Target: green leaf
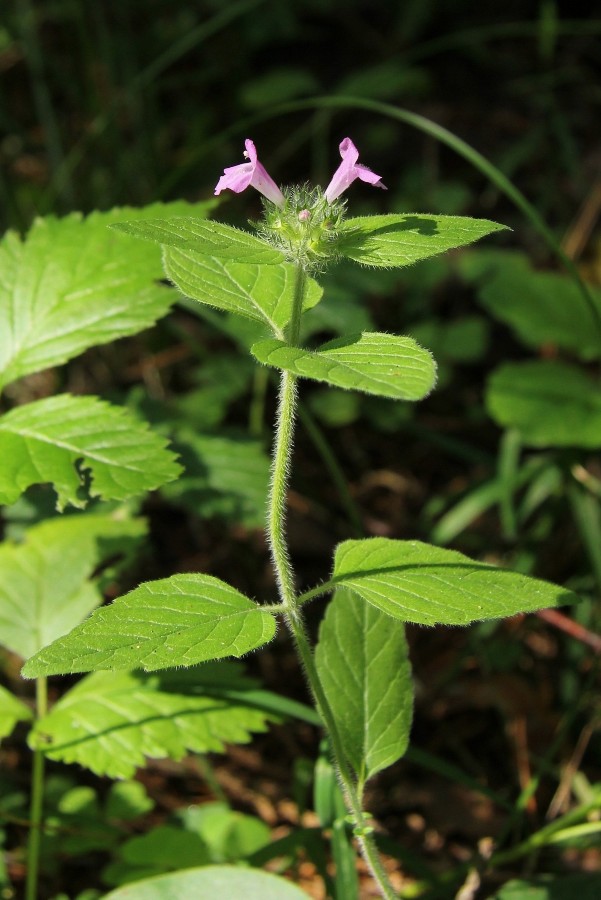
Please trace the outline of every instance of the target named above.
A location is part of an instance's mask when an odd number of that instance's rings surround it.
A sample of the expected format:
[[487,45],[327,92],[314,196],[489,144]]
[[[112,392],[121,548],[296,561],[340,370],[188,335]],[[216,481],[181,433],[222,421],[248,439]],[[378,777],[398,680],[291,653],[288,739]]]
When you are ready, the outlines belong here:
[[555,607],[578,602],[578,596],[558,586],[470,559],[463,554],[415,541],[401,541],[384,538],[372,538],[364,540],[348,540],[339,545],[336,551],[332,583],[349,588],[365,600],[395,618],[420,624],[466,625],[473,621],[505,617],[542,608]]
[[101,561],[125,550],[128,544],[138,541],[146,531],[142,520],[120,521],[107,516],[81,514],[51,520],[30,528],[24,544],[4,543],[0,548],[0,632],[2,644],[22,657],[27,658],[55,639],[65,634],[103,600],[95,585],[88,580]]
[[177,217],[147,221],[121,222],[114,226],[116,230],[165,246],[178,248],[184,251],[192,251],[203,255],[237,262],[267,265],[278,265],[284,262],[282,253],[254,235],[226,224],[187,217]]
[[31,484],[51,482],[56,490],[59,510],[69,503],[77,507],[84,507],[87,499],[80,493],[90,471],[89,496],[121,500],[155,488],[177,476],[181,470],[172,453],[165,449],[166,441],[137,420],[125,409],[113,406],[94,397],[76,397],[69,395],[58,395],[15,408],[0,419],[0,503],[12,504]]
[[0,684],[0,739],[10,735],[17,723],[23,721],[30,721],[33,717],[33,710],[16,697]]
[[391,620],[390,616],[345,588],[339,588],[335,593],[320,627],[319,642],[316,649],[316,662],[320,679],[336,720],[347,759],[357,774],[361,783],[400,758],[407,749],[412,717],[413,689],[403,622]]
[[[139,781],[132,780],[118,781],[111,785],[105,804],[104,816],[109,820],[130,821],[154,809],[154,802],[148,795],[145,788]],[[68,695],[63,695],[63,700]]]
[[360,217],[345,220],[340,230],[340,240],[336,247],[344,256],[369,266],[386,267],[402,267],[444,252],[450,249],[465,246],[491,233],[506,230],[506,226],[483,219],[473,219],[466,217],[423,214],[392,214]]
[[277,340],[262,341],[254,344],[251,351],[257,360],[270,366],[291,372],[298,376],[328,383],[336,387],[358,390],[370,394],[401,400],[418,400],[426,396],[434,386],[436,375],[436,365],[430,353],[418,345],[412,338],[376,333],[362,333],[339,338],[324,344],[315,351],[294,347]]
[[524,444],[537,447],[560,446],[577,446],[591,449],[601,447],[601,392],[599,386],[580,369],[565,362],[546,360],[503,365],[492,374],[487,385],[486,404],[488,411],[495,421],[504,427],[517,429]]
[[248,743],[253,733],[265,731],[268,721],[278,720],[278,716],[261,708],[259,691],[255,690],[255,682],[240,674],[240,665],[228,662],[207,664],[197,668],[146,675],[140,672],[96,672],[85,677],[57,702],[48,715],[39,721],[30,736],[30,745],[54,760],[82,765],[98,775],[114,778],[131,778],[147,757],[181,760],[187,752],[223,752],[225,744]]
[[601,876],[597,873],[580,873],[559,877],[543,875],[529,880],[515,879],[508,882],[500,888],[491,896],[489,900],[575,900],[597,900],[601,894]]
[[271,830],[263,821],[253,816],[243,814],[230,808],[225,802],[209,802],[201,805],[184,807],[177,811],[175,815],[187,831],[193,831],[200,835],[210,851],[212,862],[236,862],[255,853],[270,842]]
[[225,435],[209,435],[195,434],[185,429],[177,433],[176,445],[186,473],[173,484],[163,489],[162,494],[172,502],[181,503],[195,515],[206,518],[219,517],[238,522],[248,527],[263,527],[265,523],[266,505],[265,501],[269,484],[269,458],[265,453],[260,442],[244,438],[236,438]]
[[[282,330],[290,320],[293,302],[296,269],[292,264],[264,265],[226,261],[194,251],[166,246],[163,252],[163,261],[166,274],[184,295],[207,305],[246,317],[268,326],[275,335],[282,336]],[[316,305],[321,298],[322,288],[309,277],[304,309],[308,309]]]
[[[469,255],[473,260],[466,260],[464,270],[467,277],[483,281],[478,293],[478,299],[491,315],[511,327],[525,345],[536,349],[549,343],[570,352],[584,360],[598,359],[601,355],[597,321],[593,317],[590,307],[574,279],[554,272],[535,271],[523,254],[497,252],[484,255],[479,264],[477,252]],[[601,289],[588,285],[588,291],[601,315]]]
[[172,825],[160,825],[141,835],[137,835],[123,842],[117,852],[119,860],[103,869],[103,881],[111,885],[132,883],[144,878],[159,876],[166,872],[188,869],[196,865],[210,863],[211,859],[207,846],[199,835]]
[[148,879],[116,889],[105,896],[103,900],[173,900],[186,897],[196,900],[214,900],[218,897],[229,898],[243,897],[247,900],[307,900],[307,895],[292,883],[283,878],[258,870],[235,866],[206,866],[200,868],[184,870],[176,873]]
[[271,640],[275,633],[275,618],[229,585],[212,576],[201,574],[180,574],[167,579],[147,582],[95,613],[63,638],[46,647],[27,662],[23,670],[24,677],[112,669],[128,669],[141,668],[148,671],[178,666],[191,666],[200,662],[231,656],[239,657]]
[[37,219],[23,242],[15,233],[8,233],[0,243],[0,388],[27,374],[63,363],[89,347],[135,333],[151,325],[168,311],[177,296],[168,287],[154,282],[162,277],[160,249],[111,230],[107,226],[121,220],[143,219],[189,211],[199,216],[213,205],[180,203],[156,204],[141,209],[125,208],[93,213],[84,220],[79,213],[62,218]]

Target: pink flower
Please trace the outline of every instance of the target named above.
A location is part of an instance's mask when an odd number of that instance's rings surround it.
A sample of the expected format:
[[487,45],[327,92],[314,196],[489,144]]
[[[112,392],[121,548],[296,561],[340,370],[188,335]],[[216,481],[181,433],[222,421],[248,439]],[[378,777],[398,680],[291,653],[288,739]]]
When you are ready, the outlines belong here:
[[255,146],[252,140],[246,138],[244,155],[249,161],[236,166],[225,168],[224,173],[219,180],[214,191],[216,196],[226,189],[229,189],[236,193],[240,193],[250,185],[256,189],[274,204],[280,207],[284,205],[285,199],[281,191],[262,165],[258,160]]
[[351,139],[347,137],[339,145],[342,162],[334,174],[325,192],[326,199],[330,204],[341,195],[357,178],[378,188],[387,189],[380,177],[365,166],[357,163],[359,153]]

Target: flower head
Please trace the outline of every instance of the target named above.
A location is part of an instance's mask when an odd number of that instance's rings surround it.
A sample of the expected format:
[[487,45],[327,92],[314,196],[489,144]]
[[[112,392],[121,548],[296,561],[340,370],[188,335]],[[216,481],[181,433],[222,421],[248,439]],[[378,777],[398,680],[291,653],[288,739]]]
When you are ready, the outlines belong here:
[[380,177],[365,166],[357,162],[359,155],[358,150],[348,136],[340,143],[339,148],[342,161],[325,191],[325,197],[330,204],[341,195],[357,178],[378,188],[387,189]]
[[246,138],[244,155],[249,161],[236,166],[225,168],[223,174],[216,185],[214,193],[218,195],[225,189],[229,189],[236,193],[240,193],[250,185],[256,189],[277,206],[283,206],[285,201],[284,196],[277,185],[269,175],[258,159],[256,149],[252,140]]
[[259,236],[282,253],[285,259],[312,271],[339,257],[346,201],[337,199],[357,179],[384,189],[380,176],[357,162],[359,154],[351,139],[347,137],[339,145],[342,161],[326,190],[308,185],[292,186],[280,190],[259,161],[253,140],[245,139],[245,154],[247,161],[239,165],[225,168],[215,188],[216,196],[226,189],[239,193],[251,186],[258,190],[269,202],[263,202],[263,217],[255,226]]

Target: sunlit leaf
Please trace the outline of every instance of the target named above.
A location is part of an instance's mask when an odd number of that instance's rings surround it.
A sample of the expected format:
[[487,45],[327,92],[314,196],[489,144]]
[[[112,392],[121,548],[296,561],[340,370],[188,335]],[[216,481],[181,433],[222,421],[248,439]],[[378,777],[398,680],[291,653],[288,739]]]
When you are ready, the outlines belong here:
[[402,267],[444,252],[450,249],[465,246],[491,233],[505,230],[506,226],[483,219],[473,219],[466,217],[408,213],[358,217],[345,220],[341,229],[341,236],[337,248],[344,256],[369,266]]
[[272,874],[246,867],[232,866],[205,866],[200,868],[190,869],[129,884],[105,895],[104,900],[170,900],[187,897],[197,900],[214,900],[219,897],[226,898],[242,897],[246,900],[307,900],[307,895],[299,888],[287,880]]
[[226,224],[187,217],[178,217],[146,221],[122,222],[114,226],[117,230],[136,237],[166,246],[175,247],[185,251],[190,250],[204,255],[237,262],[271,265],[281,264],[284,260],[282,253],[254,235]]
[[69,395],[57,395],[14,408],[0,419],[0,503],[11,504],[31,485],[50,482],[56,491],[59,509],[68,504],[82,508],[88,500],[83,490],[89,472],[89,496],[121,500],[155,488],[177,476],[181,470],[172,453],[166,449],[164,439],[152,432],[125,409],[113,406],[94,397],[77,397]]
[[111,341],[147,328],[168,311],[176,296],[166,285],[157,283],[162,276],[160,247],[116,232],[107,226],[121,220],[148,219],[159,216],[191,213],[200,218],[214,205],[178,203],[156,204],[139,209],[125,208],[93,213],[85,219],[75,213],[61,219],[51,217],[36,220],[23,242],[15,233],[7,233],[0,243],[0,387],[32,372],[63,363],[91,346]]
[[432,356],[411,338],[377,333],[363,333],[336,339],[321,346],[315,351],[298,348],[276,340],[263,341],[253,345],[252,352],[257,360],[270,366],[291,372],[298,376],[328,383],[337,387],[357,390],[367,393],[402,400],[419,400],[430,392],[435,382],[436,366]]
[[[232,262],[195,251],[166,246],[163,252],[164,269],[167,275],[184,295],[207,305],[249,318],[268,326],[273,334],[280,335],[291,316],[297,271],[295,267],[288,263],[267,266],[248,263]],[[319,302],[323,290],[314,280],[309,278],[304,308],[309,309]]]
[[30,737],[30,746],[42,748],[48,757],[67,763],[77,763],[100,775],[116,778],[131,778],[147,757],[180,760],[188,752],[222,752],[226,743],[247,743],[252,733],[266,730],[267,722],[276,716],[260,708],[255,683],[242,675],[238,664],[228,663],[205,664],[198,668],[149,674],[139,672],[96,672],[84,678],[57,702],[50,712],[38,722]]
[[212,576],[201,574],[180,574],[169,578],[145,583],[106,607],[100,609],[63,638],[46,647],[27,662],[23,670],[24,677],[112,669],[143,669],[147,671],[178,666],[190,666],[200,662],[231,656],[238,657],[268,642],[275,635],[275,619],[231,586]]
[[365,600],[397,619],[422,624],[466,625],[473,621],[505,617],[542,608],[555,607],[578,602],[578,595],[553,584],[473,560],[458,552],[415,541],[402,541],[383,538],[344,541],[336,550],[333,583],[349,588]]
[[383,611],[345,588],[339,588],[330,603],[321,626],[316,653],[318,673],[337,723],[345,755],[362,782],[401,757],[407,748],[412,716],[413,690],[403,623],[392,619]]
[[50,520],[29,529],[24,544],[5,542],[0,548],[0,642],[21,657],[27,658],[55,639],[65,634],[103,600],[90,578],[100,562],[126,550],[128,544],[138,541],[145,534],[145,525],[142,520],[121,521],[105,516],[80,514]]

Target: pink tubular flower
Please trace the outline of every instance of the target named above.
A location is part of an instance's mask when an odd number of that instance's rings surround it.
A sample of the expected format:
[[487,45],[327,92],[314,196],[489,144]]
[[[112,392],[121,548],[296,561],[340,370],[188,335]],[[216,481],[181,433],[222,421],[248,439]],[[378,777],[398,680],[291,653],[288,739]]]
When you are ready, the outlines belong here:
[[246,138],[244,155],[249,161],[236,166],[225,168],[224,173],[219,180],[214,191],[215,195],[219,194],[225,189],[229,189],[236,193],[240,193],[251,185],[277,206],[283,206],[285,199],[281,191],[262,165],[258,160],[255,146],[252,140]]
[[342,161],[332,178],[325,192],[326,199],[330,204],[341,195],[357,178],[378,188],[387,189],[380,177],[365,166],[357,162],[359,155],[358,150],[348,136],[340,143],[339,148]]

